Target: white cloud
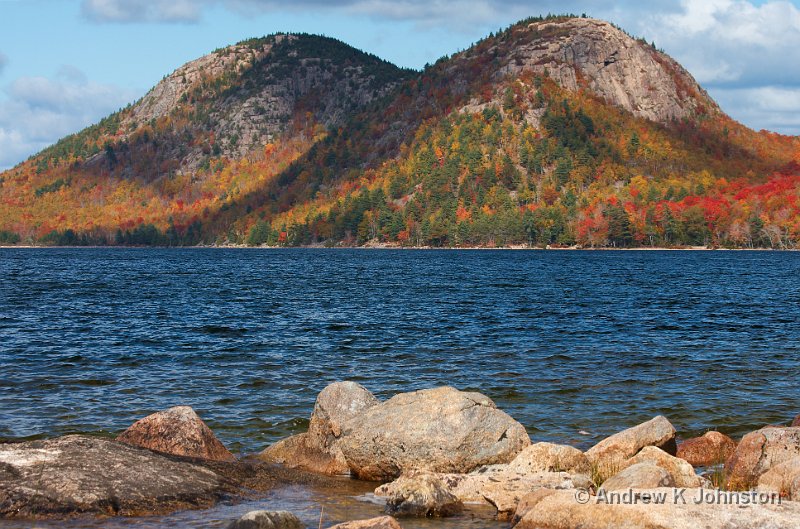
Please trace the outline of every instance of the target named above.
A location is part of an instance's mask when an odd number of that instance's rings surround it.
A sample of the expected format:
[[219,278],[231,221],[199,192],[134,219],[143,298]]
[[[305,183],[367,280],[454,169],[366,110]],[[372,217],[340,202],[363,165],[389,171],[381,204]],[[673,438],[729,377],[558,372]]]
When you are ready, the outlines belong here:
[[720,88],[711,90],[711,94],[718,102],[723,109],[730,110],[736,119],[756,130],[763,129],[790,135],[800,135],[800,88],[759,87],[757,88]]
[[8,57],[0,51],[0,74],[1,76],[8,62]]
[[82,4],[83,14],[89,19],[100,22],[180,22],[189,23],[198,21],[203,7],[210,2],[191,0],[84,0]]
[[[591,0],[577,0],[562,2],[555,0],[541,0],[532,2],[528,0],[293,0],[289,2],[278,0],[83,0],[82,7],[85,16],[99,22],[194,22],[199,19],[204,9],[213,6],[222,6],[232,11],[248,14],[261,13],[269,11],[315,11],[334,10],[392,20],[408,20],[418,22],[424,25],[439,24],[444,31],[466,24],[477,26],[507,24],[518,18],[551,12],[558,13],[573,10],[579,13],[598,6]],[[674,0],[662,0],[651,4],[674,3]]]
[[694,74],[698,80],[707,87],[785,85],[800,86],[800,69],[793,66],[800,63],[800,10],[792,3],[781,0],[772,0],[758,5],[746,0],[682,0],[683,9],[679,13],[651,15],[638,24],[638,29],[654,39]]
[[25,77],[14,80],[6,90],[6,98],[0,101],[0,170],[6,169],[56,141],[67,134],[73,133],[95,122],[132,101],[136,95],[114,86],[95,83],[86,79],[85,75],[74,67],[63,67],[53,79],[42,77]]

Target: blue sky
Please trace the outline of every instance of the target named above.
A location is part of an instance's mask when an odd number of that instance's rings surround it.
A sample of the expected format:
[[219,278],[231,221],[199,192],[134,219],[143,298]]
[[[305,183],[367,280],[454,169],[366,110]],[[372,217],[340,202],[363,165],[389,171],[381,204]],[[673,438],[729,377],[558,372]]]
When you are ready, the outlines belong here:
[[265,0],[0,0],[0,169],[10,167],[64,135],[76,131],[137,98],[175,68],[214,49],[248,38],[283,31],[328,34],[401,65],[417,68],[467,46],[489,33],[527,16],[570,11],[613,21],[632,33],[652,40],[686,67],[731,116],[754,128],[800,135],[800,0],[672,0],[601,2],[590,0],[294,0],[288,1]]

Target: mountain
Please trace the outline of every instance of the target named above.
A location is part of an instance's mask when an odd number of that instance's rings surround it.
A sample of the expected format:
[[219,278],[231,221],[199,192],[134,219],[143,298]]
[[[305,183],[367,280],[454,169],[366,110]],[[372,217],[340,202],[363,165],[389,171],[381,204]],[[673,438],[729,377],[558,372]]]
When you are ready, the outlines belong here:
[[0,240],[60,244],[195,244],[200,243],[491,246],[508,244],[607,246],[720,245],[742,247],[795,247],[800,240],[800,139],[766,132],[754,132],[729,118],[681,65],[643,40],[633,38],[611,24],[586,17],[561,16],[525,20],[419,72],[404,70],[331,39],[305,35],[276,35],[231,46],[180,67],[134,105],[63,141],[0,176]]

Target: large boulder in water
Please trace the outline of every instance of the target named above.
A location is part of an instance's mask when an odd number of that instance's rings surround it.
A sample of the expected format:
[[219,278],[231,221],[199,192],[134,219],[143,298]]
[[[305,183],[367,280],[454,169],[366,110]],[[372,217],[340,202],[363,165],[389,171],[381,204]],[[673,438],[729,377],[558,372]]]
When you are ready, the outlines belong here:
[[136,422],[117,437],[117,441],[167,454],[216,461],[232,462],[237,460],[216,437],[206,424],[201,420],[191,407],[185,406],[177,406],[148,416]]
[[397,395],[385,402],[369,408],[343,424],[341,438],[338,444],[353,474],[361,479],[379,481],[395,479],[403,473],[419,470],[438,472],[466,473],[485,465],[510,462],[521,451],[530,444],[530,439],[523,426],[501,410],[486,396],[473,392],[461,392],[449,386]]
[[228,481],[210,469],[185,461],[181,461],[114,441],[80,436],[67,436],[55,439],[17,443],[0,444],[0,518],[13,517],[40,517],[61,516],[74,513],[89,513],[109,515],[140,515],[164,513],[179,509],[209,507],[223,496],[232,493],[236,490]]
[[308,432],[287,438],[265,449],[258,457],[263,460],[281,464],[291,468],[299,468],[328,475],[349,474],[349,467],[338,445],[344,422],[358,415],[367,409],[380,403],[371,392],[358,383],[347,381],[330,384],[318,396],[312,413]]
[[734,490],[754,488],[762,474],[775,466],[800,456],[800,427],[767,427],[748,434],[743,437],[734,453],[725,464],[725,474],[727,478],[727,487]]
[[700,437],[688,439],[677,446],[677,457],[683,459],[692,465],[701,467],[710,466],[723,463],[733,454],[736,449],[736,442],[729,437],[719,432],[714,431],[710,431]]

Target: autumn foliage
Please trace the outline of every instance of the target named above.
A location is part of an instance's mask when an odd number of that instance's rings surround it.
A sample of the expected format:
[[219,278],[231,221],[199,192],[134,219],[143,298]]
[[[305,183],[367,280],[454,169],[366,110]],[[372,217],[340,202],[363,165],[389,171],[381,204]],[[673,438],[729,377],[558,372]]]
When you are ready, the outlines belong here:
[[[237,157],[226,157],[218,146],[233,139],[219,137],[207,120],[213,100],[233,85],[235,78],[205,79],[170,115],[126,131],[131,109],[125,109],[81,133],[68,138],[0,176],[0,244],[146,244],[357,245],[372,243],[406,246],[580,246],[584,247],[685,246],[795,248],[800,244],[800,139],[766,132],[753,132],[720,113],[703,108],[692,118],[660,125],[637,117],[597,98],[586,88],[574,93],[562,89],[549,77],[528,72],[497,79],[493,57],[513,49],[514,41],[503,34],[484,40],[455,59],[443,59],[402,84],[392,95],[354,115],[344,126],[327,129],[305,107],[296,108],[283,133]],[[203,162],[190,171],[176,155],[187,145],[203,153]]]

